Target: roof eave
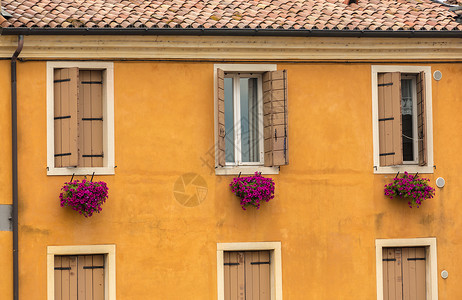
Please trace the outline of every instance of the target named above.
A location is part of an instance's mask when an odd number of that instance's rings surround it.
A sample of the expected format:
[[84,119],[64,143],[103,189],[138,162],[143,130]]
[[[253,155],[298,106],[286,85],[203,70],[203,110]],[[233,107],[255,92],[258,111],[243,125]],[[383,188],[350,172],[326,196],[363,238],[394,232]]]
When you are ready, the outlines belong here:
[[236,29],[208,28],[40,28],[36,27],[28,28],[20,27],[18,28],[8,27],[3,29],[2,35],[184,35],[207,36],[275,36],[298,37],[381,37],[424,38],[458,38],[462,37],[462,30],[443,31],[431,30],[400,30],[396,31],[390,30],[335,30],[305,29],[260,29],[240,28]]

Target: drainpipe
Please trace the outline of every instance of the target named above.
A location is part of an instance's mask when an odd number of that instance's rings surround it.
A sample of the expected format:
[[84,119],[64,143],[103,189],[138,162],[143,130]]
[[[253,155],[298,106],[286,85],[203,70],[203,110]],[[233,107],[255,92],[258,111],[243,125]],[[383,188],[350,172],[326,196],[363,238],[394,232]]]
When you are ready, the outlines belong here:
[[18,35],[18,45],[16,50],[11,58],[11,105],[12,139],[12,190],[13,198],[12,202],[13,210],[13,214],[12,218],[13,224],[13,300],[19,300],[19,287],[18,258],[18,164],[17,141],[17,81],[16,64],[17,58],[22,50],[24,42],[24,38],[23,35]]

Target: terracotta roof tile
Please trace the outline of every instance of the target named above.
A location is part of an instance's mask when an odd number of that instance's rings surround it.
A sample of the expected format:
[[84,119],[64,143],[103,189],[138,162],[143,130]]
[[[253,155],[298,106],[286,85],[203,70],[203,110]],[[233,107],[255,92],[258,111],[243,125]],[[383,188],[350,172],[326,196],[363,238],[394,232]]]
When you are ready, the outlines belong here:
[[[449,10],[449,5],[426,0],[359,0],[357,4],[346,5],[343,0],[156,0],[152,1],[142,0],[14,0],[1,0],[5,10],[14,16],[6,20],[0,18],[0,26],[4,28],[11,27],[55,27],[72,28],[76,27],[143,28],[216,28],[220,29],[233,28],[294,29],[349,30],[433,30],[437,31],[462,30],[462,24],[456,22],[457,15]],[[462,0],[446,0],[458,4],[462,4]]]

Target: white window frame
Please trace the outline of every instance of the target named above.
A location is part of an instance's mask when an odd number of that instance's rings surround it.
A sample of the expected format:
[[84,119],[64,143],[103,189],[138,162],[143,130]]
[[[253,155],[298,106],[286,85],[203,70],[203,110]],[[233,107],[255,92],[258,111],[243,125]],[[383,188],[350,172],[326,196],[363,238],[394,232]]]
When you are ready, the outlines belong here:
[[[434,173],[433,166],[433,136],[432,113],[432,75],[430,66],[426,66],[372,65],[371,69],[372,93],[372,112],[373,144],[374,174],[394,174],[406,171],[410,173]],[[386,73],[389,72],[398,72],[408,74],[417,74],[421,72],[425,72],[425,89],[426,126],[427,130],[426,134],[427,140],[427,166],[420,166],[417,164],[410,164],[404,161],[402,165],[394,166],[380,166],[379,147],[379,135],[378,112],[378,73]]]
[[[279,167],[264,167],[264,152],[262,160],[258,165],[250,163],[230,164],[227,163],[226,166],[222,167],[218,165],[218,138],[217,117],[216,113],[214,117],[215,149],[215,175],[236,175],[240,174],[249,175],[259,172],[269,175],[274,174],[279,174]],[[265,72],[277,70],[277,64],[214,64],[214,107],[216,112],[218,100],[217,81],[217,69],[221,69],[225,72],[246,73],[252,73],[261,74]],[[263,102],[261,84],[261,79],[259,85],[259,101]],[[264,143],[260,143],[260,150],[263,151]],[[260,126],[263,126],[263,121],[261,118],[260,122],[261,122]],[[233,123],[237,124],[236,118]],[[263,106],[263,103],[259,103],[259,105]]]
[[426,300],[438,300],[438,289],[437,254],[437,247],[436,238],[432,237],[433,238],[420,238],[398,239],[376,239],[376,267],[377,289],[377,300],[383,300],[383,274],[382,249],[384,248],[399,247],[426,247]]
[[105,300],[116,300],[116,261],[115,263],[116,255],[116,245],[76,245],[72,246],[47,246],[47,300],[55,300],[54,275],[54,263],[56,255],[85,255],[104,254],[104,264],[105,268],[104,272],[105,290],[104,292],[105,296]]
[[[47,80],[47,175],[92,175],[94,171],[94,175],[111,175],[115,174],[114,139],[114,71],[113,62],[62,62],[47,62],[46,72]],[[103,149],[104,156],[103,159],[103,167],[60,167],[62,168],[55,167],[54,148],[54,69],[61,68],[71,68],[76,67],[80,69],[89,70],[93,69],[98,70],[104,70],[103,75]]]
[[283,300],[282,291],[282,272],[281,249],[281,242],[242,242],[240,243],[217,243],[217,282],[218,300],[224,300],[224,251],[253,251],[270,250],[270,273],[271,295],[271,300]]

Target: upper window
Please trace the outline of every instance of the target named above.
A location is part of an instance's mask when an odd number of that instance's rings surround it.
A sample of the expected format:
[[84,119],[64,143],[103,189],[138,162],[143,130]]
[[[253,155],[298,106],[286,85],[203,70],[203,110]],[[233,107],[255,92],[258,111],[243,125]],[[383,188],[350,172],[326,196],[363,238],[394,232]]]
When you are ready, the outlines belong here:
[[113,113],[113,71],[112,63],[88,63],[82,62],[70,63],[48,62],[48,91],[48,175],[68,175],[75,174],[79,175],[92,174],[114,174]]
[[431,112],[431,92],[430,67],[400,66],[373,66],[372,71],[373,80],[374,144],[374,168],[376,173],[394,173],[401,171],[428,173],[433,173],[432,133]]
[[288,164],[288,137],[287,74],[285,70],[276,71],[274,65],[216,65],[217,107],[216,121],[217,139],[217,153],[216,158],[217,174],[253,173],[257,171],[265,173],[276,173],[278,166]]

